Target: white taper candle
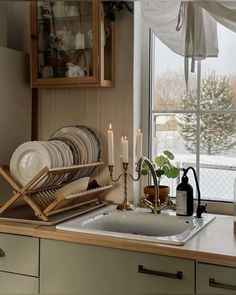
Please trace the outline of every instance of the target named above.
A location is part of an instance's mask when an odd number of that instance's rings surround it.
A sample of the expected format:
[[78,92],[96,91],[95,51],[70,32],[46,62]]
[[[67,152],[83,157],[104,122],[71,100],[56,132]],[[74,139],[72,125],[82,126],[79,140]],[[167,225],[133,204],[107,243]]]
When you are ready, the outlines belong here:
[[143,134],[140,129],[139,129],[136,135],[136,162],[138,162],[138,161],[143,155],[142,149],[143,141]]
[[109,130],[107,131],[108,133],[108,165],[110,166],[114,166],[114,142],[112,126],[113,125],[109,124]]
[[129,153],[128,146],[128,141],[126,137],[126,135],[123,139],[122,144],[122,157],[123,163],[128,163],[128,151]]

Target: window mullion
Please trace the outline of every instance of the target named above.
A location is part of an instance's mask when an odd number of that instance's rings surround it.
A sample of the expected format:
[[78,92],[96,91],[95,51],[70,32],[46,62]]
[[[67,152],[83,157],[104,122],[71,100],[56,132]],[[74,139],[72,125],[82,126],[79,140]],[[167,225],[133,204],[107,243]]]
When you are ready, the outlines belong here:
[[[155,44],[154,39],[154,35],[150,28],[149,30],[149,105],[151,108],[149,107],[149,121],[148,140],[149,144],[148,153],[149,158],[152,158],[153,142],[153,134],[152,119],[153,99],[153,80],[155,68],[155,60],[154,56],[155,48],[154,49]],[[150,176],[149,178],[149,183],[150,181]]]
[[197,95],[196,114],[197,119],[196,117],[197,122],[196,129],[196,171],[198,178],[200,184],[200,140],[201,140],[200,136],[201,128],[200,124],[201,118],[201,109],[200,105],[201,93],[201,61],[198,61],[197,64]]

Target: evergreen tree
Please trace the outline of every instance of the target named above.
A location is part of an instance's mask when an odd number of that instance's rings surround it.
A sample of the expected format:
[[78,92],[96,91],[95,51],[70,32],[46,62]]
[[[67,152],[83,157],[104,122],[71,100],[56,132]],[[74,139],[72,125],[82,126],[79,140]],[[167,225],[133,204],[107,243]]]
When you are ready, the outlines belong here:
[[[219,113],[206,113],[202,112],[200,120],[200,149],[202,153],[214,154],[223,150],[227,150],[233,146],[232,139],[236,130],[235,126],[236,120],[235,114],[221,112]],[[201,92],[200,107],[202,111],[207,110],[207,111],[216,110],[228,110],[232,108],[232,105],[235,99],[235,95],[231,87],[227,76],[218,75],[213,71],[203,78],[201,85]],[[179,123],[181,135],[186,142],[186,148],[192,152],[196,152],[196,137],[197,121],[196,115],[192,114],[181,114]],[[197,98],[196,91],[190,89],[187,98],[186,93],[182,99],[182,107],[187,110],[196,108]]]

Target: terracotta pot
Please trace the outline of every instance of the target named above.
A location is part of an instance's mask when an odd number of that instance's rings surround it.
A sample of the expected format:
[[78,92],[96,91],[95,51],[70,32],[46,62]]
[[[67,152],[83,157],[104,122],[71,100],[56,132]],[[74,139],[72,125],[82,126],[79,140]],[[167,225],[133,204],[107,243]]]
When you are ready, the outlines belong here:
[[[162,203],[166,201],[169,195],[170,191],[170,190],[169,186],[160,185],[159,188],[159,194],[160,202]],[[154,191],[154,187],[155,186],[152,185],[144,187],[144,194],[147,195],[147,199],[152,202],[154,202],[154,195],[155,195]]]

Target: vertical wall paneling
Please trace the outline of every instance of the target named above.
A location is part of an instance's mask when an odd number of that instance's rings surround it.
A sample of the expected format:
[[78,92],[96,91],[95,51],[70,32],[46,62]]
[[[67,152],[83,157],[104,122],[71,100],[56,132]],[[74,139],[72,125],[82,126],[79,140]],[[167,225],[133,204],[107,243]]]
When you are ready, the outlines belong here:
[[85,90],[84,88],[80,88],[76,89],[72,88],[73,89],[69,89],[69,97],[70,95],[68,102],[70,106],[70,124],[74,125],[77,124],[78,124],[78,118],[80,122],[84,122],[85,120],[85,99],[86,101],[85,94]]
[[69,94],[69,89],[57,89],[55,92],[55,115],[56,129],[60,128],[62,126],[66,126],[70,120],[69,117],[70,113]]
[[31,140],[37,140],[38,136],[38,120],[39,122],[38,113],[38,93],[37,89],[33,88],[32,91],[32,119],[31,136]]
[[[133,71],[134,75],[133,81],[134,85],[133,90],[134,88],[133,101],[133,110],[134,114],[133,119],[133,138],[134,142],[133,149],[133,158],[134,164],[136,161],[135,149],[136,139],[136,134],[139,128],[141,128],[143,133],[143,129],[141,126],[141,94],[142,85],[141,81],[142,71],[142,50],[141,52],[142,46],[142,21],[141,4],[137,0],[134,4],[135,7],[134,12],[134,58],[134,67]],[[140,184],[143,180],[143,176],[140,181],[133,184],[134,196],[134,203],[138,203],[140,196]],[[135,164],[133,167],[133,173],[135,173]]]
[[53,89],[45,89],[41,90],[37,90],[39,91],[39,96],[38,109],[39,107],[38,114],[38,118],[39,122],[38,123],[38,139],[45,140],[47,140],[52,133],[52,132],[56,130],[55,113],[55,107],[56,103],[55,94],[55,90]]
[[[120,139],[122,135],[126,135],[129,139],[130,153],[130,164],[131,172],[133,161],[133,66],[133,15],[126,11],[121,11],[116,22],[116,49],[115,73],[116,79],[115,84],[115,88],[89,88],[59,89],[53,90],[43,89],[39,90],[39,139],[46,139],[56,129],[64,125],[77,124],[84,124],[95,130],[101,140],[102,148],[102,159],[105,163],[105,166],[99,169],[99,174],[94,174],[99,181],[104,182],[109,181],[109,177],[107,165],[107,131],[109,123],[112,123],[115,137],[115,174],[117,175],[122,172],[120,154]],[[114,188],[106,194],[106,199],[118,202],[123,201],[123,183],[114,184]],[[129,198],[133,197],[132,183],[130,180],[129,185]]]
[[[93,129],[100,139],[102,137],[103,133],[100,128],[100,115],[101,111],[100,100],[100,93],[101,92],[96,89],[92,88],[86,88],[85,91],[85,115],[84,124],[89,127]],[[101,170],[97,169],[96,170],[93,176],[98,180],[100,181],[99,177]]]

